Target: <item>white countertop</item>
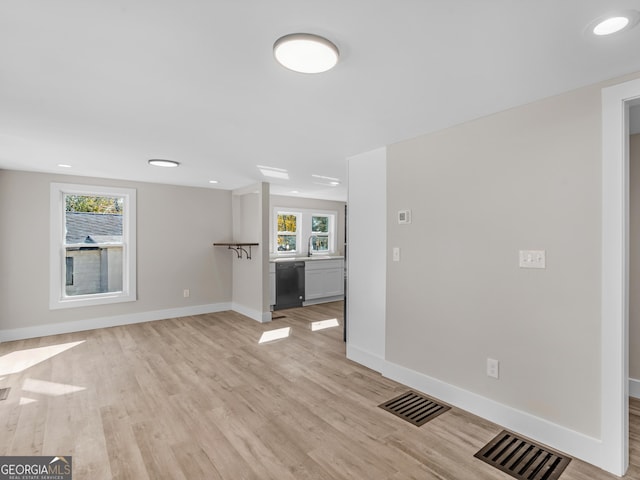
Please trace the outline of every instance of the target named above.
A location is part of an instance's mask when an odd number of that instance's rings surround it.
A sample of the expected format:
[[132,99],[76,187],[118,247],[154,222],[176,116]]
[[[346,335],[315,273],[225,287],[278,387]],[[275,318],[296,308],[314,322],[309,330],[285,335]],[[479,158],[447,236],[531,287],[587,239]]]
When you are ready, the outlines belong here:
[[275,263],[297,261],[314,261],[329,260],[344,259],[344,256],[334,255],[328,255],[316,254],[309,257],[305,255],[304,256],[282,257],[274,257],[269,260],[271,263]]

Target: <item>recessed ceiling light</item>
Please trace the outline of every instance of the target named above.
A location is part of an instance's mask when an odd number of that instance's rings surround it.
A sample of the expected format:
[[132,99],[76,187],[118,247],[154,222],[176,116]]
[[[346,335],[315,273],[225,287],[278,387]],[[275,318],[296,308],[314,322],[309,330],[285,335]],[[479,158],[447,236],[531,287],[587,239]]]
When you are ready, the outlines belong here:
[[300,192],[296,190],[293,190],[289,192],[292,194],[297,194]]
[[58,164],[57,166],[61,168],[70,168],[73,166],[66,164]]
[[163,159],[152,159],[147,162],[151,165],[159,167],[173,168],[177,167],[181,164],[180,163],[176,161]]
[[589,26],[590,32],[597,36],[607,36],[630,28],[636,25],[640,17],[640,12],[633,10],[621,12],[604,17],[601,17],[592,22]]
[[220,182],[216,180],[215,180],[209,180],[210,185],[211,184],[216,184]]
[[317,35],[305,33],[298,33],[283,36],[274,43],[273,49],[276,60],[284,67],[297,72],[304,73],[321,73],[329,70],[337,64],[339,56],[339,51],[335,44],[323,37]]
[[332,181],[331,180],[330,185],[335,186],[339,185],[341,183],[337,181]]

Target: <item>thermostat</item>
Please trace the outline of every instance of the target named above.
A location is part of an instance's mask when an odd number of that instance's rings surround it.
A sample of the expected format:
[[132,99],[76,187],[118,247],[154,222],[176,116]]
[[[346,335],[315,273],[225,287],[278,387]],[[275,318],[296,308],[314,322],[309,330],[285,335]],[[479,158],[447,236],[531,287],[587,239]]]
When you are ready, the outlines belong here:
[[407,224],[411,223],[411,211],[409,210],[402,210],[398,211],[398,223],[401,224]]

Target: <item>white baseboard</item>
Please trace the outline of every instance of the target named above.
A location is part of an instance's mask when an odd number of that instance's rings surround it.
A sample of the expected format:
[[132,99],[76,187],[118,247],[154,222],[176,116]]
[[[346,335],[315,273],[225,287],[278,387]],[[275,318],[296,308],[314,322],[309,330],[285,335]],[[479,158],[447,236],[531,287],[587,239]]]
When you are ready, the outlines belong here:
[[104,328],[160,320],[231,310],[231,303],[210,304],[128,314],[122,315],[81,320],[12,329],[0,330],[0,342],[4,342],[32,338]]
[[272,315],[270,311],[264,312],[258,311],[237,303],[232,303],[231,309],[237,312],[261,323],[266,323],[272,321]]
[[387,361],[383,361],[383,367],[381,372],[384,376],[434,397],[454,406],[493,422],[507,429],[533,439],[572,456],[596,465],[602,468],[596,461],[601,458],[602,444],[600,440],[558,425],[536,416],[516,409],[479,395]]
[[375,371],[382,373],[385,367],[386,362],[383,358],[368,351],[352,345],[352,344],[347,343],[346,355],[348,359],[365,366]]
[[629,378],[629,395],[632,397],[640,399],[640,380],[631,378]]
[[303,302],[303,306],[307,306],[331,302],[340,301],[344,300],[344,295],[336,295],[338,296],[324,297],[310,300],[306,301]]

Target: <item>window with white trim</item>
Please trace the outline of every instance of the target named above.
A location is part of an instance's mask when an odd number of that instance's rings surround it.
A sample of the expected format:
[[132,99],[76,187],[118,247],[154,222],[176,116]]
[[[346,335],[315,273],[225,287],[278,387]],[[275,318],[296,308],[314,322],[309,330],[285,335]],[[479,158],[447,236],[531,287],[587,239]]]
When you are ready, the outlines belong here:
[[50,309],[56,309],[124,302],[136,300],[135,246],[136,242],[136,193],[135,189],[52,183],[50,197],[51,220],[50,263]]
[[337,233],[336,229],[337,211],[322,211],[302,209],[291,210],[285,208],[275,207],[273,211],[272,252],[281,256],[315,254],[335,254],[337,250]]
[[295,212],[290,212],[278,211],[276,217],[276,248],[277,252],[285,254],[291,253],[295,253],[299,251],[299,214]]
[[332,240],[333,221],[334,217],[333,215],[325,215],[315,214],[311,216],[311,237],[310,244],[312,253],[326,253],[333,251]]

